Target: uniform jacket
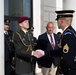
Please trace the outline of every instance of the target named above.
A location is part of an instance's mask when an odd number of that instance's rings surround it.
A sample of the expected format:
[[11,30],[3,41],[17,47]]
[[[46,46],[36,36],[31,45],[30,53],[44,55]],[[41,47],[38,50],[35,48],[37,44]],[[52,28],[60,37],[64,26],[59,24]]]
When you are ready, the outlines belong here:
[[[70,25],[63,33],[62,38],[60,44],[61,49],[60,47],[59,50],[57,50],[50,52],[45,52],[45,56],[47,57],[48,56],[60,56],[61,57],[61,61],[60,64],[61,70],[64,74],[69,75],[66,73],[70,70],[76,70],[76,32]],[[71,73],[70,75],[72,75]],[[75,73],[75,75],[76,75],[76,74]]]
[[[36,48],[39,49],[41,49],[47,51],[53,50],[51,45],[47,36],[47,33],[45,33],[39,36]],[[47,56],[49,57],[44,57],[46,56],[39,58],[38,60],[38,64],[44,67],[48,67],[47,68],[51,67],[52,63],[54,59],[54,58]],[[54,33],[55,43],[55,49],[58,49],[58,45],[59,39],[57,35],[55,34]]]
[[62,51],[62,59],[63,57],[61,64],[61,65],[65,70],[66,68],[65,66],[65,68],[62,66],[64,62],[66,67],[67,64],[67,70],[70,69],[76,69],[75,65],[76,67],[76,60],[75,62],[76,58],[75,59],[76,55],[76,49],[75,51],[76,47],[76,32],[70,25],[63,33],[62,42],[61,43],[62,49],[61,47]]
[[[32,67],[34,66],[32,65],[33,60],[31,54],[32,54],[32,50],[30,50],[30,46],[29,45],[31,44],[31,45],[33,45],[32,43],[33,43],[32,41],[33,41],[32,34],[30,32],[26,32],[26,34],[21,30],[19,32],[17,32],[14,34],[14,44],[16,49],[16,74],[25,74],[25,73],[31,72],[34,69]],[[29,46],[29,47],[28,47]]]

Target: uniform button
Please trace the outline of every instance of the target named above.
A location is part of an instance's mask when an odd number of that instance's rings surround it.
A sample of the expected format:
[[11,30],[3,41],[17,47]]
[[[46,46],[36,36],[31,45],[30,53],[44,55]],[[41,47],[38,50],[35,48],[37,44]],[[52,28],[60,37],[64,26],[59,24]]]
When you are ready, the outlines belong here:
[[60,58],[63,59],[63,57]]
[[67,69],[70,70],[70,69],[71,68]]
[[19,61],[22,62],[22,60]]

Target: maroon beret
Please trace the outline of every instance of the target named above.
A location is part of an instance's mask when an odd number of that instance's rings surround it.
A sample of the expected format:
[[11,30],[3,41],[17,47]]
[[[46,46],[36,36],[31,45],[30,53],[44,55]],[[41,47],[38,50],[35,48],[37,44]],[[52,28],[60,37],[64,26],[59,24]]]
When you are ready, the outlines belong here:
[[19,17],[18,23],[21,23],[26,20],[29,20],[29,18],[24,16],[20,18]]

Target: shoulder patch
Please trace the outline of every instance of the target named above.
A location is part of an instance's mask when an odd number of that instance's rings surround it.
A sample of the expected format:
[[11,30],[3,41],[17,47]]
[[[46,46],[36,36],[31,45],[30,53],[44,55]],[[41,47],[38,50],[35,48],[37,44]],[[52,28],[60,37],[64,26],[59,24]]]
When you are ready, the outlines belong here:
[[69,32],[65,32],[67,33],[64,33],[64,35],[70,34],[71,35],[73,33]]

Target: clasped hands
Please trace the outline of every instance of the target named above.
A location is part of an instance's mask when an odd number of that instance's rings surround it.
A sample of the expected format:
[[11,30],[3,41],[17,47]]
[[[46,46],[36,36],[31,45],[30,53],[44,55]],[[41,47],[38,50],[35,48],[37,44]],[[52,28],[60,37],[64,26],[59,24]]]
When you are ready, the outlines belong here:
[[44,56],[45,54],[43,50],[37,49],[39,50],[33,51],[33,56],[38,57],[36,58],[40,58]]

